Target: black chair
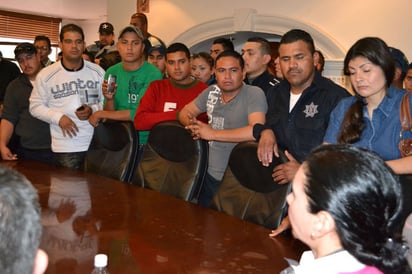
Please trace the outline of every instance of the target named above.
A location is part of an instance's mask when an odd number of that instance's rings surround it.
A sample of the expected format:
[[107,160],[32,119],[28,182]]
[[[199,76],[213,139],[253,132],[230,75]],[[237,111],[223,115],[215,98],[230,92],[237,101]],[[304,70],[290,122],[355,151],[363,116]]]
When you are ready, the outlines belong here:
[[269,167],[265,167],[258,161],[257,154],[257,142],[243,142],[236,145],[231,153],[228,165],[221,183],[213,199],[211,207],[219,211],[266,227],[270,229],[274,229],[278,227],[282,219],[287,214],[287,208],[286,197],[290,190],[290,183],[280,185],[274,182],[272,176],[273,167],[287,161],[286,157],[281,151],[279,158],[274,157],[273,161]]
[[190,133],[181,124],[175,121],[160,123],[153,127],[150,133],[147,144],[137,170],[136,175],[132,182],[132,184],[151,189],[174,196],[187,201],[196,201],[207,169],[207,156],[208,152],[207,143],[203,140],[198,140],[194,141]]
[[95,129],[93,138],[85,159],[85,171],[96,173],[103,176],[119,180],[125,182],[130,182],[134,173],[137,159],[138,143],[138,136],[136,131],[132,122],[107,120],[107,121],[100,123]]

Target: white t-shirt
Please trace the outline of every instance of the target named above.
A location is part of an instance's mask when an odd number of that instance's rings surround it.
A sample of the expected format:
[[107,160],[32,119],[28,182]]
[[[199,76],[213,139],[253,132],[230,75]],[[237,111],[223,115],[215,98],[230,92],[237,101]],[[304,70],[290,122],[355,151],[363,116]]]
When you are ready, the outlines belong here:
[[[89,105],[94,111],[101,110],[103,106],[102,84],[104,77],[104,70],[96,64],[85,61],[83,67],[77,71],[68,71],[62,66],[61,62],[57,62],[41,70],[37,76],[30,99],[30,112],[33,116],[50,124],[50,129],[52,141],[52,151],[63,153],[87,151],[93,135],[94,129],[87,120],[79,120],[75,113],[77,108],[84,104]],[[63,136],[62,130],[59,125],[59,121],[63,115],[68,116],[77,126],[79,131],[75,137]]]

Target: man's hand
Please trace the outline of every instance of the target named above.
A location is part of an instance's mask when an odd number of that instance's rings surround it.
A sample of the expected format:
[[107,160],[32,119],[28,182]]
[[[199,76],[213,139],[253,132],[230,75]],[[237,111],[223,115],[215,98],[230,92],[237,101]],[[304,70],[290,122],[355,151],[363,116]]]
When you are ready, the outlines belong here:
[[274,168],[272,176],[275,182],[279,184],[284,184],[292,181],[296,173],[300,166],[300,163],[296,161],[294,157],[287,151],[285,151],[285,154],[289,160],[290,161],[279,165]]
[[68,116],[64,115],[63,115],[59,121],[59,126],[61,127],[63,134],[64,138],[65,137],[67,136],[71,138],[77,135],[78,130],[79,131],[77,126]]
[[210,125],[202,122],[196,119],[197,118],[190,117],[189,119],[191,123],[191,124],[185,127],[186,129],[191,131],[194,140],[200,139],[209,140],[207,141],[213,140],[215,139],[214,130]]
[[3,160],[9,160],[7,161],[16,160],[18,159],[17,154],[13,154],[7,146],[5,146],[0,148],[1,150],[1,156]]
[[56,216],[59,223],[63,222],[71,218],[71,216],[75,213],[76,209],[76,205],[75,205],[74,201],[70,200],[61,200],[59,207],[59,208],[56,209]]
[[93,127],[97,127],[99,123],[102,118],[101,116],[102,112],[103,111],[97,111],[93,113],[89,118],[89,122]]
[[92,110],[91,107],[85,104],[83,104],[75,113],[79,120],[87,120],[90,116],[92,114]]
[[117,90],[117,84],[115,84],[114,88],[114,92],[108,92],[108,84],[107,80],[104,80],[103,84],[102,85],[102,90],[103,94],[107,101],[108,100],[113,100],[116,92]]
[[288,216],[286,216],[281,222],[281,223],[274,231],[273,229],[269,235],[269,237],[273,238],[285,231],[291,227],[291,224]]
[[258,144],[257,155],[259,160],[262,164],[264,166],[268,167],[272,161],[273,159],[273,155],[274,153],[276,157],[279,157],[277,144],[275,136],[272,130],[270,129],[266,129],[261,132],[261,136]]

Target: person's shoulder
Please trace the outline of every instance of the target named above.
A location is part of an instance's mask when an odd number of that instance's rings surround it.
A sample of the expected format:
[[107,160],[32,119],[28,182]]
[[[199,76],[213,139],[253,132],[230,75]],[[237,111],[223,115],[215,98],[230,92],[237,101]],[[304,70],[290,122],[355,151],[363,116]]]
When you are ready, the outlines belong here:
[[63,66],[62,66],[60,61],[59,61],[45,67],[40,70],[36,77],[36,81],[38,79],[48,78],[55,75],[59,72],[64,70]]
[[84,65],[85,69],[93,71],[99,74],[100,75],[104,75],[105,73],[104,69],[98,65],[96,64],[85,60],[84,63]]
[[263,91],[260,87],[246,84],[243,84],[241,92],[245,92],[249,96],[257,97],[261,96],[265,97],[265,95]]
[[318,78],[318,82],[317,84],[323,89],[331,92],[334,93],[349,95],[350,95],[346,89],[333,81],[330,79],[323,76],[321,76]]

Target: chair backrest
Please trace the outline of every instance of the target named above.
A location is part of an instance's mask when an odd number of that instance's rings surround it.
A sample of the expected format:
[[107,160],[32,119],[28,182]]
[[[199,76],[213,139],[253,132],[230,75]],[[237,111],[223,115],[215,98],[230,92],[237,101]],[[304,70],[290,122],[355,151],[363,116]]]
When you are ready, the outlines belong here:
[[208,152],[207,143],[203,140],[193,140],[192,136],[181,124],[176,121],[158,123],[151,130],[143,155],[132,183],[137,185],[164,193],[189,201],[194,201],[197,199],[201,185],[205,176],[207,167],[207,156]]
[[98,174],[125,182],[130,182],[134,173],[137,159],[138,143],[138,136],[132,122],[124,121],[114,121],[108,120],[100,124],[95,129],[93,138],[85,159],[85,171],[93,172]]
[[274,182],[272,177],[273,169],[276,166],[287,161],[286,157],[281,151],[279,158],[274,157],[273,161],[269,167],[265,167],[258,161],[257,154],[257,142],[243,142],[236,145],[231,153],[228,165],[221,183],[213,199],[211,207],[219,211],[266,227],[270,229],[274,229],[278,227],[282,219],[287,212],[287,208],[286,197],[290,190],[290,183],[280,185]]

